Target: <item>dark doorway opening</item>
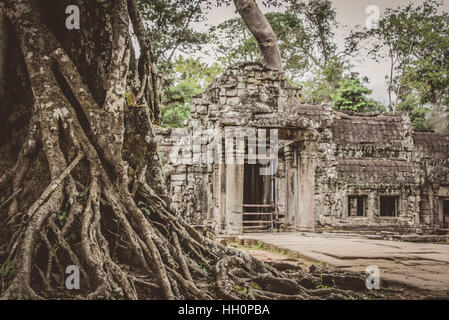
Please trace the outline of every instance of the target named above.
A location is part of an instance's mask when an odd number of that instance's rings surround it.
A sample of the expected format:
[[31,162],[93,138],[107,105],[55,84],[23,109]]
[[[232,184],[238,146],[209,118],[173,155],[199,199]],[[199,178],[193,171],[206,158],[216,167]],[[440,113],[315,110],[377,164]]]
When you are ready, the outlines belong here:
[[264,232],[271,231],[276,225],[276,220],[278,220],[275,193],[275,181],[273,176],[262,175],[260,169],[263,167],[259,164],[245,164],[244,169],[243,222],[243,232]]
[[274,200],[274,194],[272,195],[271,188],[271,176],[264,176],[260,174],[260,169],[262,168],[260,164],[245,164],[244,169],[244,204],[270,204],[273,195]]
[[449,199],[445,200],[443,200],[443,220],[444,226],[445,228],[449,228]]
[[397,217],[398,215],[398,209],[399,197],[395,196],[381,196],[380,199],[380,216],[383,217]]

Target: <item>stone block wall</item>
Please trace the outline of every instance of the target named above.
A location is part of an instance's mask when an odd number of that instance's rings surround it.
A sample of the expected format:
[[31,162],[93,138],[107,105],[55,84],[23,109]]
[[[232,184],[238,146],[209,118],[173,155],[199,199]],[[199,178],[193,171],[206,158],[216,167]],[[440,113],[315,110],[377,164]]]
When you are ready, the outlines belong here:
[[[223,162],[227,153],[223,145],[226,129],[237,128],[276,129],[279,133],[279,169],[276,174],[276,197],[280,210],[287,214],[291,231],[304,219],[310,219],[303,212],[311,210],[315,229],[324,228],[359,230],[381,230],[415,232],[420,229],[434,230],[440,226],[442,188],[449,185],[449,136],[437,136],[433,133],[415,133],[406,114],[385,115],[376,113],[362,114],[335,111],[328,105],[313,105],[300,103],[300,89],[289,85],[283,74],[256,63],[246,63],[230,67],[201,94],[194,98],[190,117],[184,129],[156,129],[161,157],[165,161],[168,183],[172,197],[172,205],[190,224],[211,226],[217,232],[225,232],[228,219],[222,210],[226,203],[226,171]],[[379,217],[380,196],[399,196],[398,217]],[[366,196],[366,217],[348,217],[348,196]],[[171,162],[181,135],[191,137],[187,147],[182,147],[176,152],[182,163]],[[216,142],[223,147],[210,149],[211,142]],[[220,161],[210,162],[211,154]],[[310,190],[312,197],[305,196]]]

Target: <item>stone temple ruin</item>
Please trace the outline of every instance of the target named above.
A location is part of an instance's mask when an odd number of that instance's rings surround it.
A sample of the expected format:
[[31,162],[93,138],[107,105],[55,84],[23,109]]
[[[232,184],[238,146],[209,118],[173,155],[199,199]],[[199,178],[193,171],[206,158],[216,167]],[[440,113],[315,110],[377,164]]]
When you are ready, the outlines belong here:
[[414,132],[407,114],[386,115],[377,113],[362,114],[336,111],[327,105],[313,105],[300,103],[300,89],[291,86],[281,73],[256,63],[244,63],[229,68],[208,87],[202,95],[196,97],[191,108],[191,115],[184,129],[156,129],[160,154],[170,171],[167,180],[171,193],[172,205],[194,226],[211,226],[216,234],[237,235],[247,232],[280,230],[318,232],[324,230],[385,231],[405,233],[437,233],[449,228],[449,136],[430,132]]

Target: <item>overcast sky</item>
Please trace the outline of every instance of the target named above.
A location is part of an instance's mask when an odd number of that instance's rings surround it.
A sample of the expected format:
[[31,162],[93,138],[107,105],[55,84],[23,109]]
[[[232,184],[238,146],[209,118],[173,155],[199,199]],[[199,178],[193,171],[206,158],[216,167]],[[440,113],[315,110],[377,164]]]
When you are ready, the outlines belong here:
[[[378,8],[381,15],[387,7],[394,7],[407,5],[410,1],[408,0],[332,0],[333,5],[337,12],[337,19],[340,24],[350,27],[358,25],[365,26],[373,11],[368,12],[366,11],[374,6]],[[363,76],[368,76],[370,83],[369,87],[374,90],[373,98],[385,103],[387,102],[387,97],[385,81],[385,76],[387,75],[389,66],[387,62],[377,63],[363,58],[352,61],[355,66],[353,70],[358,72]],[[230,7],[215,8],[209,13],[207,23],[210,25],[216,25],[226,20],[237,16],[235,10],[235,8],[232,4]],[[340,47],[343,45],[344,32],[338,32],[335,37]],[[259,0],[257,0],[259,7],[266,13],[274,10],[272,8],[264,8]],[[449,12],[449,1],[445,1],[444,10]],[[413,0],[413,4],[419,4],[425,1]],[[286,9],[278,9],[281,11]]]

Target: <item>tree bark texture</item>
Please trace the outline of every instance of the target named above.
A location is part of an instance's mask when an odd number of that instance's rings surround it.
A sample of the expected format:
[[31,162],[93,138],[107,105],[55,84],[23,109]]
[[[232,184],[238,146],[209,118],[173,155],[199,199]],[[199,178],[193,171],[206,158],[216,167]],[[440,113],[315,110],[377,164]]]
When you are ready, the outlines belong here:
[[276,36],[269,22],[259,8],[254,0],[234,0],[235,5],[244,22],[255,38],[258,44],[264,63],[268,66],[279,71],[283,71],[281,59],[281,54],[278,45]]
[[[320,275],[308,275],[302,272],[286,274],[244,253],[215,243],[199,234],[180,217],[174,215],[167,200],[152,127],[152,114],[150,108],[127,106],[125,95],[131,92],[138,96],[146,82],[145,76],[138,72],[131,44],[130,23],[136,32],[142,24],[134,0],[97,1],[85,0],[8,0],[0,3],[0,12],[7,15],[5,29],[8,38],[0,37],[0,51],[7,61],[1,65],[4,69],[0,147],[0,295],[3,299],[41,299],[56,298],[79,299],[212,299],[220,298],[249,299],[352,297],[361,296],[350,288],[346,292],[340,289],[318,290],[302,285],[298,279],[308,278],[310,283],[318,283]],[[81,30],[67,30],[64,26],[66,5],[77,4],[81,10]],[[72,291],[65,288],[65,268],[75,264],[81,272],[81,289]],[[145,49],[149,44],[144,31],[137,34],[145,57]]]

